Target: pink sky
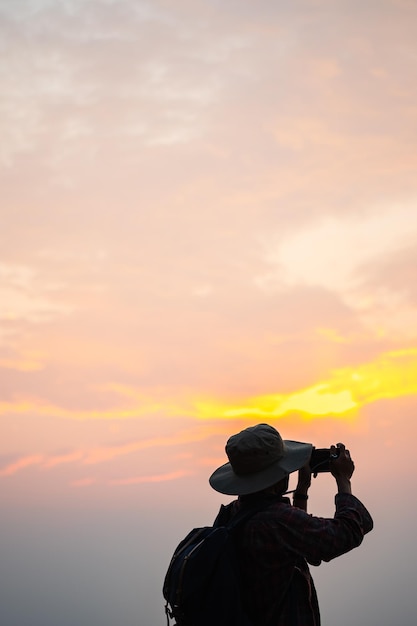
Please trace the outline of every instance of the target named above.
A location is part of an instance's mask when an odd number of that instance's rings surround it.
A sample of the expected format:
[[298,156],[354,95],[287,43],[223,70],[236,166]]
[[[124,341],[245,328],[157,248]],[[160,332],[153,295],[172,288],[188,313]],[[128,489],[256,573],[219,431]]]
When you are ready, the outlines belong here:
[[[352,587],[353,602],[369,616],[365,626],[391,626],[389,606],[370,606],[393,582],[380,576],[380,551],[393,536],[396,520],[386,509],[385,491],[394,510],[413,486],[413,454],[405,454],[416,436],[417,350],[416,310],[417,302],[417,85],[416,2],[406,0],[356,1],[305,0],[297,2],[189,0],[0,0],[1,81],[0,150],[1,228],[0,267],[0,492],[10,520],[2,540],[26,546],[14,523],[19,514],[45,516],[51,536],[62,539],[77,555],[77,540],[62,521],[64,509],[72,520],[89,511],[86,527],[96,529],[103,511],[119,511],[124,520],[134,511],[160,536],[157,565],[141,588],[146,626],[159,624],[160,580],[171,550],[191,524],[210,523],[220,500],[207,488],[207,475],[224,460],[224,443],[230,434],[259,420],[275,424],[287,438],[299,438],[323,446],[345,439],[357,460],[358,495],[373,506],[377,521],[374,537],[349,560],[319,571],[325,615],[344,626],[331,585],[342,569],[351,582],[363,570],[376,579],[364,600],[359,586]],[[28,573],[20,584],[17,560],[10,551],[8,598],[24,589],[27,597],[42,597],[43,586]],[[398,585],[397,623],[407,626],[417,607],[406,583],[414,572],[411,565]],[[67,625],[110,626],[91,600]],[[315,487],[317,514],[331,514],[333,487],[324,477]],[[134,626],[137,596],[126,580],[121,587],[131,590],[119,626]],[[409,528],[404,520],[401,548],[390,557],[403,568]],[[131,572],[150,548],[139,543],[128,556]],[[56,626],[55,609],[35,611],[41,626]],[[29,626],[28,616],[5,603],[8,619]],[[174,524],[169,534],[148,515],[153,510]],[[116,579],[105,578],[103,586],[123,605]],[[58,588],[56,607],[66,606]],[[31,554],[34,572],[41,556]],[[95,572],[91,554],[86,571]]]

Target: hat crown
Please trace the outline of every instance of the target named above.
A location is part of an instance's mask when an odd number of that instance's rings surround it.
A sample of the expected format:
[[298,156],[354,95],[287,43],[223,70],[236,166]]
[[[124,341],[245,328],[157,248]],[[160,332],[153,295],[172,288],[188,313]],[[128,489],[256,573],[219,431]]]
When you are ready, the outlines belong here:
[[226,446],[226,453],[234,472],[238,475],[245,475],[257,473],[269,467],[283,459],[285,455],[285,445],[279,432],[274,428],[267,424],[260,424],[247,428],[228,439]]

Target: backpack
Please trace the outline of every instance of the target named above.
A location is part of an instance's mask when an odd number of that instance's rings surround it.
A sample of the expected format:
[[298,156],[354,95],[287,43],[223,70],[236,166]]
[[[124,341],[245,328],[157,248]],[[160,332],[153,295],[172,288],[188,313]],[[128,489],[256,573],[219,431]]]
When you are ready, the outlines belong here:
[[170,562],[163,585],[163,595],[166,601],[165,609],[168,626],[170,625],[170,619],[175,619],[174,626],[254,626],[245,612],[240,580],[238,556],[236,546],[236,529],[265,505],[254,508],[240,510],[227,524],[221,521],[228,507],[223,506],[213,525],[194,529],[179,543]]

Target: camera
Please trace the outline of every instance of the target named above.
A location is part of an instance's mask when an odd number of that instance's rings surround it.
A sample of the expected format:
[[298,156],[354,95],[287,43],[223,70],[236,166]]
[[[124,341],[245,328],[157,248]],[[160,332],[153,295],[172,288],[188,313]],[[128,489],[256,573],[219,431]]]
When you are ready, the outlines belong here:
[[340,452],[339,448],[332,449],[328,448],[317,448],[313,447],[313,448],[310,460],[310,465],[311,471],[315,476],[319,473],[326,472],[330,472],[330,464],[331,460],[339,457]]

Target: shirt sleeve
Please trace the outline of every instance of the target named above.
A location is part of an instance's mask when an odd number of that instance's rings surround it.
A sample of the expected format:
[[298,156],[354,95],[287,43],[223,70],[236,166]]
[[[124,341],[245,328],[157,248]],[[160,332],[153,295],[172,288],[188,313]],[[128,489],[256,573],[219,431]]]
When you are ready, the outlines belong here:
[[373,519],[363,504],[354,496],[350,494],[338,494],[335,499],[336,509],[334,518],[323,518],[312,516],[295,507],[288,507],[283,518],[276,518],[279,534],[289,550],[304,558],[312,565],[319,565],[321,561],[329,561],[359,546],[362,542],[364,535],[373,529]]

